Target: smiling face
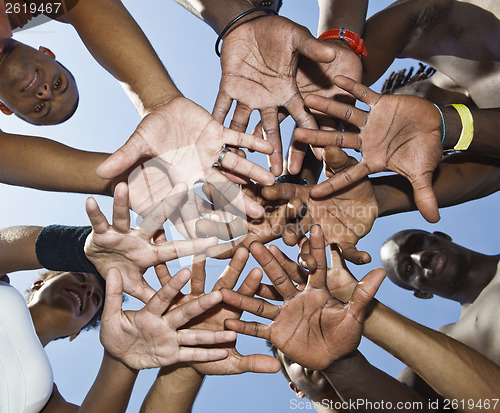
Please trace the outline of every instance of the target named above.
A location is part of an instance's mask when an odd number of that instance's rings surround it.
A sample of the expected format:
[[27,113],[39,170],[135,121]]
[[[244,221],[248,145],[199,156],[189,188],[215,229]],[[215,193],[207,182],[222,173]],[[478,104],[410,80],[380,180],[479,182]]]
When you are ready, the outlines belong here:
[[422,296],[436,294],[446,298],[453,298],[454,294],[464,285],[470,271],[470,262],[472,251],[453,243],[448,235],[438,232],[432,234],[425,231],[415,230],[407,230],[396,233],[385,242],[381,249],[381,256],[382,264],[389,278],[397,285],[403,288],[423,293]]
[[53,320],[53,324],[58,326],[56,327],[61,330],[61,336],[76,334],[89,324],[100,311],[102,308],[104,297],[104,290],[98,278],[92,274],[63,272],[46,279],[40,280],[34,283],[32,288],[33,292],[28,298],[28,303],[29,307],[36,306],[43,306],[44,311],[50,312],[50,316]]
[[78,103],[78,92],[75,81],[71,73],[56,61],[48,51],[39,51],[12,39],[8,39],[4,52],[0,59],[0,100],[8,109],[27,122],[38,125],[48,125],[62,123],[73,114]]
[[291,388],[301,397],[306,397],[315,402],[320,402],[324,399],[329,399],[334,390],[326,378],[321,372],[308,369],[290,359],[279,350],[277,348],[275,356],[277,357],[286,373],[285,377],[289,380]]

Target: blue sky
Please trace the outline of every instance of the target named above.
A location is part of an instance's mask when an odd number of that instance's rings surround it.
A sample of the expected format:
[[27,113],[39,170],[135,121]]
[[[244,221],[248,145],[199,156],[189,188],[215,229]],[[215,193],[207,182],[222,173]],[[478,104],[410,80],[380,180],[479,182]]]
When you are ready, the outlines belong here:
[[[78,82],[81,95],[80,106],[75,116],[65,124],[53,127],[39,127],[31,126],[12,117],[0,119],[2,129],[7,132],[47,137],[80,149],[107,152],[115,151],[130,136],[140,119],[117,82],[95,62],[70,26],[52,22],[18,34],[14,38],[36,47],[40,45],[48,46],[74,74]],[[212,47],[217,37],[211,29],[172,1],[163,0],[123,1],[144,30],[177,85],[184,94],[210,111],[216,96],[220,77],[220,65]],[[433,225],[428,223],[417,213],[409,213],[377,220],[372,231],[358,244],[358,248],[370,252],[374,262],[362,267],[351,267],[358,280],[370,270],[379,266],[378,251],[384,240],[395,232],[406,228],[418,228],[432,231],[437,230],[449,233],[457,243],[487,254],[497,254],[500,240],[498,210],[500,195],[496,194],[486,199],[442,210],[440,223]],[[232,412],[236,409],[243,412],[290,411],[290,402],[295,396],[279,373],[274,375],[247,374],[234,377],[207,377],[194,407],[195,412]],[[47,225],[55,223],[70,225],[88,225],[84,207],[85,195],[51,193],[2,185],[1,227],[16,225]],[[55,381],[64,397],[75,403],[80,403],[90,387],[99,368],[102,352],[97,332],[83,334],[71,344],[65,340],[50,344],[47,349],[54,371]],[[378,299],[410,318],[434,328],[458,320],[460,305],[437,298],[423,301],[385,281],[377,296]],[[314,0],[285,0],[281,14],[309,28],[316,35],[318,8]],[[401,363],[365,339],[359,348],[371,362],[390,374],[396,375],[403,367]],[[136,412],[156,375],[155,369],[140,373],[128,412]],[[238,348],[242,354],[269,351],[261,340],[241,336],[238,340]],[[12,275],[13,284],[22,291],[37,277],[35,272],[23,272]],[[212,261],[207,264],[208,284],[209,289],[223,270],[225,262]],[[107,215],[111,216],[111,199],[97,196],[100,206]],[[370,14],[390,3],[385,1],[370,1]],[[289,122],[282,126],[282,135],[285,142],[290,135],[293,125]],[[411,61],[400,61],[394,67],[399,68],[411,66]],[[291,257],[296,257],[297,250],[282,246]],[[127,307],[137,306],[133,299],[128,301]],[[246,273],[256,264],[249,262]],[[377,92],[380,88],[380,82],[373,87]],[[171,265],[173,271],[180,266]],[[149,274],[151,281],[155,275]]]

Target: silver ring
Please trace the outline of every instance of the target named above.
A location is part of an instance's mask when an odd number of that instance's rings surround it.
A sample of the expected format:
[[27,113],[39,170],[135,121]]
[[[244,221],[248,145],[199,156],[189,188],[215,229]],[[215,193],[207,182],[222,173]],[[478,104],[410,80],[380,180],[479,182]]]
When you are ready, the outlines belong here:
[[229,149],[225,148],[223,148],[218,157],[217,162],[217,166],[222,167],[222,162],[225,156],[229,151],[230,153]]

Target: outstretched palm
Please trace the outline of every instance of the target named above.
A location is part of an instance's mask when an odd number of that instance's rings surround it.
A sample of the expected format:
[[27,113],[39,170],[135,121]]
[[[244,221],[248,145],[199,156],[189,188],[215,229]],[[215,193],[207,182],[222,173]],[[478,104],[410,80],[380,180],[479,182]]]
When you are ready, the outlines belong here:
[[360,133],[318,131],[302,129],[297,129],[294,134],[294,138],[300,141],[321,146],[332,145],[359,150],[363,156],[359,164],[346,169],[318,186],[310,193],[314,197],[325,196],[343,188],[372,173],[389,170],[405,176],[413,186],[416,205],[424,217],[431,222],[439,221],[439,215],[436,199],[432,189],[432,175],[441,158],[442,152],[441,138],[442,134],[442,124],[439,112],[434,105],[424,99],[410,96],[382,96],[357,82],[339,75],[335,80],[336,85],[353,94],[356,98],[370,106],[370,112],[366,112],[348,105],[313,95],[308,96],[306,103],[309,107],[323,112],[352,124],[360,129]]
[[272,16],[248,21],[229,32],[223,42],[221,56],[222,76],[219,93],[213,110],[214,117],[222,123],[230,109],[233,99],[238,101],[230,128],[241,131],[246,130],[251,112],[256,109],[260,111],[263,127],[267,138],[274,148],[274,152],[270,159],[272,173],[279,175],[282,169],[282,150],[278,119],[278,108],[284,107],[301,127],[317,128],[313,116],[306,111],[296,81],[296,75],[299,53],[317,62],[331,62],[335,57],[335,53],[330,47],[315,39],[307,29],[283,17]]
[[324,240],[319,226],[313,226],[311,230],[311,251],[318,264],[317,270],[309,276],[307,286],[301,291],[296,288],[286,272],[268,250],[262,244],[252,243],[251,251],[285,301],[281,306],[275,306],[264,300],[244,296],[229,290],[221,290],[226,303],[273,321],[269,326],[254,322],[245,322],[238,320],[226,320],[226,327],[237,332],[264,338],[271,342],[287,356],[305,367],[317,370],[324,370],[334,361],[354,350],[360,341],[364,316],[368,305],[386,274],[380,270],[374,270],[364,278],[364,282],[356,287],[349,302],[345,304],[331,297],[326,285],[326,258],[324,248]]

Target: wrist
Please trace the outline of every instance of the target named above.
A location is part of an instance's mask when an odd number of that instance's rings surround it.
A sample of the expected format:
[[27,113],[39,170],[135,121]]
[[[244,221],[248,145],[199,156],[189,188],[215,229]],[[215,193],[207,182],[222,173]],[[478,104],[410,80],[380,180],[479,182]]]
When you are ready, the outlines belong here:
[[[443,115],[444,123],[446,126],[446,132],[443,141],[443,150],[447,151],[458,150],[465,150],[457,148],[457,145],[461,139],[463,135],[464,130],[464,119],[466,123],[469,119],[467,119],[467,112],[471,117],[469,109],[463,105],[456,105],[464,108],[462,113],[466,113],[463,120],[456,107],[449,105],[441,108]],[[472,123],[472,118],[470,118],[470,125]]]
[[358,33],[353,32],[349,30],[344,27],[340,27],[342,28],[328,30],[319,35],[317,39],[324,40],[341,40],[353,50],[358,56],[360,58],[363,56],[367,57],[368,53],[364,41]]

